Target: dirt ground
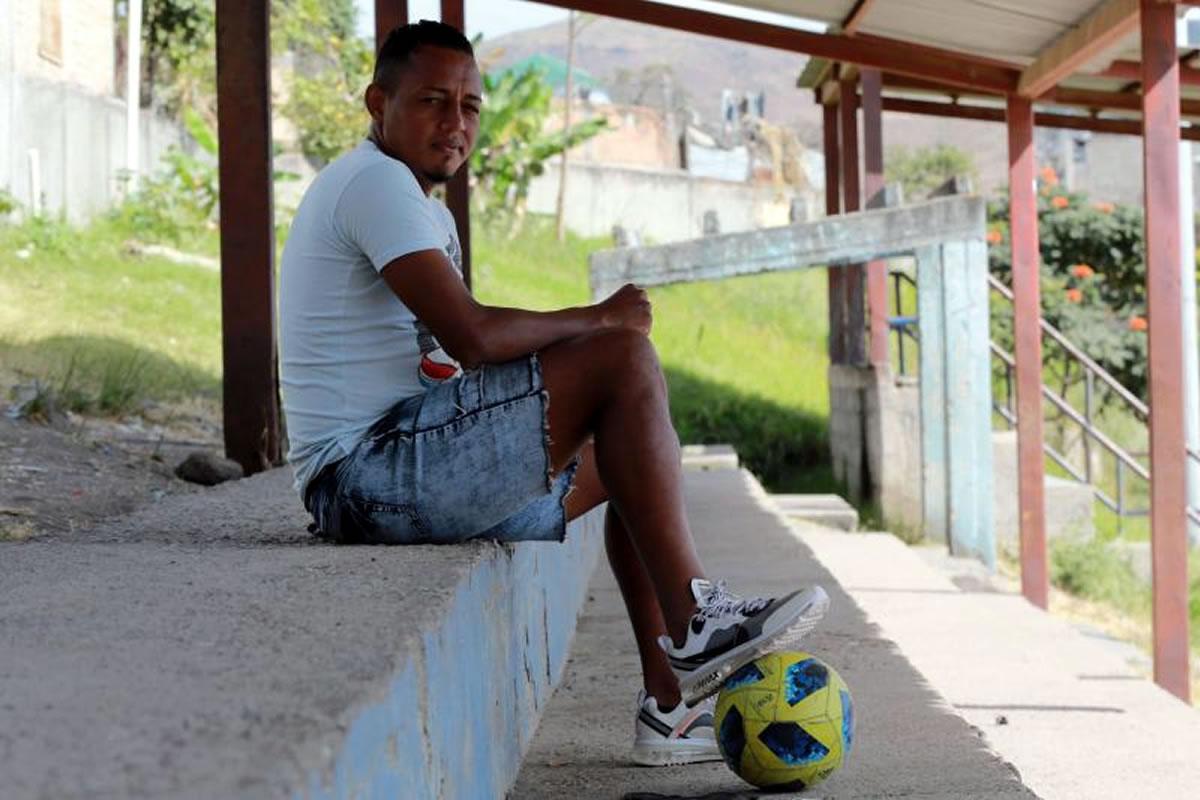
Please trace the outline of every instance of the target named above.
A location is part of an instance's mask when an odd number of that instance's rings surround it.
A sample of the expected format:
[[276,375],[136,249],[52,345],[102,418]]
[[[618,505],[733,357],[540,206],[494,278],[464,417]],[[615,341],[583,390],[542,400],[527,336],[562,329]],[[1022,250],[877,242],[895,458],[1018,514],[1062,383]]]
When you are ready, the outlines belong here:
[[0,541],[29,539],[58,532],[86,529],[104,520],[123,515],[171,496],[205,489],[174,477],[173,470],[191,451],[203,451],[223,455],[219,410],[215,402],[196,401],[171,406],[149,405],[138,414],[116,419],[63,415],[52,424],[15,417],[6,401],[0,398]]

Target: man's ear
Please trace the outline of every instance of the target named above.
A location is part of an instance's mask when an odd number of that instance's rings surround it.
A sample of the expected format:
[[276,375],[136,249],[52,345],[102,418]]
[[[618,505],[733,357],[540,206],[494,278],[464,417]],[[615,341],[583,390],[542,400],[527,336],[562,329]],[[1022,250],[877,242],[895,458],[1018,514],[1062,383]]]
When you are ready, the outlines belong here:
[[365,91],[364,98],[365,105],[372,119],[377,123],[382,123],[384,102],[386,98],[386,93],[384,89],[376,83],[372,82],[367,87]]

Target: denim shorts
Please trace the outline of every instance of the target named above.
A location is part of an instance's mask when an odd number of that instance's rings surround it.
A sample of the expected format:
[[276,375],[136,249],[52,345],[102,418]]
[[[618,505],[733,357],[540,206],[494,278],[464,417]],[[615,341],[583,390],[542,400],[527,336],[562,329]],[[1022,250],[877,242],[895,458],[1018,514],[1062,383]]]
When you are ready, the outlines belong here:
[[556,475],[551,474],[547,418],[548,399],[536,354],[507,363],[485,366],[397,403],[369,429],[347,457],[325,467],[311,482],[305,494],[305,506],[314,517],[316,534],[342,543],[403,544],[448,544],[474,539],[563,541],[566,528],[565,499],[571,488],[578,460]]

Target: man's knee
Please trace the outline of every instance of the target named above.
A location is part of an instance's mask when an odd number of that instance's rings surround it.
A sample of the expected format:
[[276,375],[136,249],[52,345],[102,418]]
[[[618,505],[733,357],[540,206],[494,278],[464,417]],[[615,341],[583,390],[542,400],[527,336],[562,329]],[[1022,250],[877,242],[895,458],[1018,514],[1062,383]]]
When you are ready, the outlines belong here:
[[610,329],[596,334],[592,344],[597,361],[603,364],[611,373],[610,377],[619,385],[633,386],[647,382],[656,386],[662,382],[662,373],[657,353],[650,339],[641,333],[624,329]]

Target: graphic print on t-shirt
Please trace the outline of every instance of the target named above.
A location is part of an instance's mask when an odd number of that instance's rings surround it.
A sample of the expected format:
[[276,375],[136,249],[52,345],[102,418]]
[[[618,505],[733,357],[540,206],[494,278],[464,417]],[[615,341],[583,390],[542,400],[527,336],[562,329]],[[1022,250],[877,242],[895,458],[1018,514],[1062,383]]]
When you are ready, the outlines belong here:
[[[454,378],[462,373],[460,365],[442,349],[440,345],[424,323],[418,319],[416,323],[417,339],[421,354],[418,371],[420,382],[428,388]],[[461,275],[461,252],[455,237],[450,237],[445,248],[447,257]]]

